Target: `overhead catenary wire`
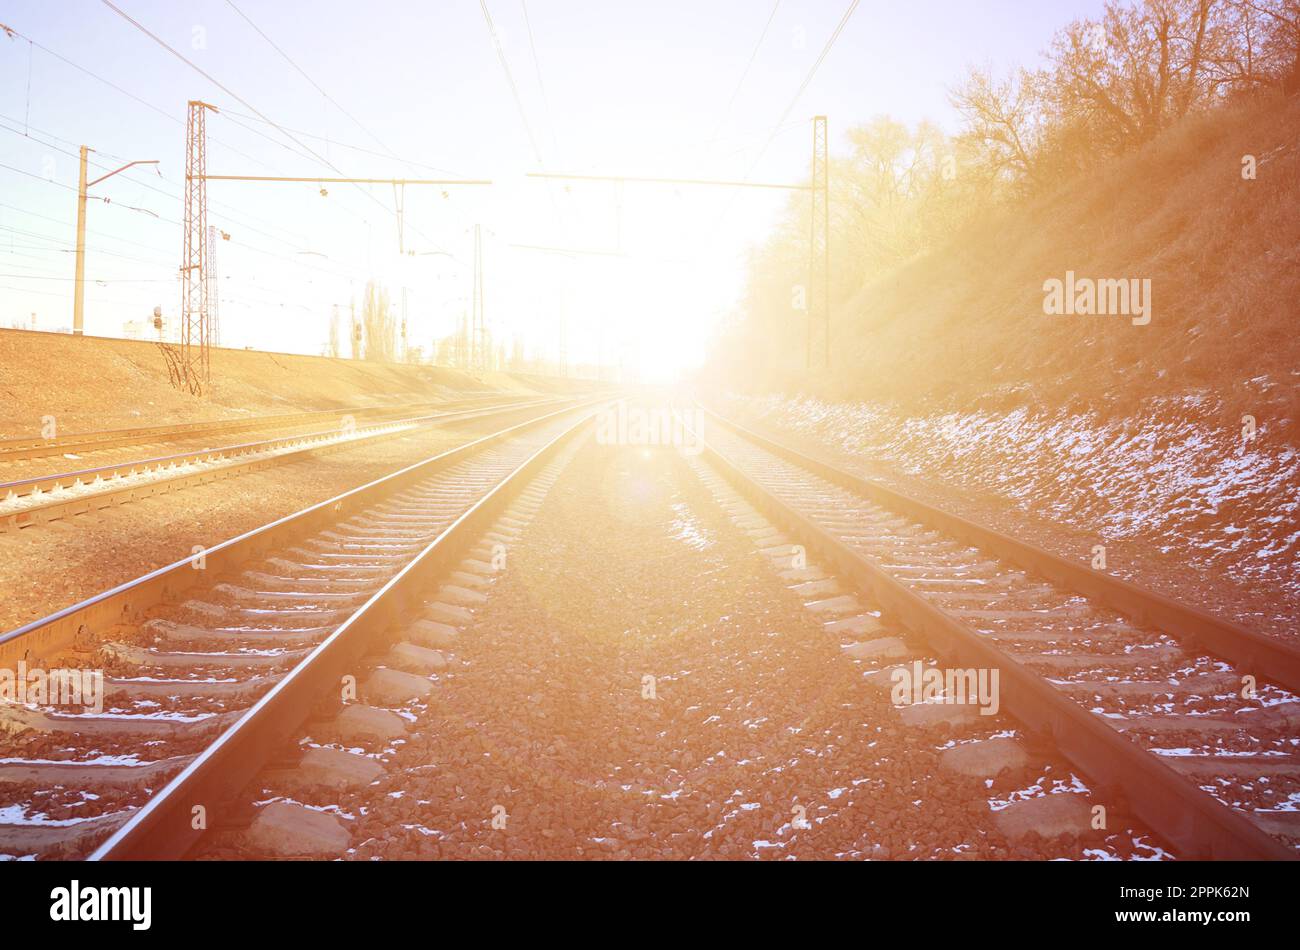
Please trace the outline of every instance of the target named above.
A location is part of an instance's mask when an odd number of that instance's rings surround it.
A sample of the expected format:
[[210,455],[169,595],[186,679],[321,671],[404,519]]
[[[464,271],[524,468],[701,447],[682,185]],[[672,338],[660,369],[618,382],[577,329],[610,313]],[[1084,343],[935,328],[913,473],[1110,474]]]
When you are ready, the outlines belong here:
[[[534,156],[540,168],[544,168],[546,164],[539,146],[513,74],[489,9],[486,0],[479,0],[480,6],[491,40]],[[553,192],[548,184],[547,192],[552,211],[553,219],[558,223],[560,216],[558,206]]]
[[[322,164],[332,169],[341,176],[344,175],[329,160],[301,141],[238,94],[212,75],[133,18],[110,0],[100,0],[110,9],[223,92],[275,128]],[[362,191],[374,201],[374,196]]]
[[[82,73],[173,123],[184,127],[185,120],[52,49],[37,42],[11,27],[7,27],[8,31],[45,53]],[[334,146],[376,156],[384,156],[384,154],[352,144],[287,126],[283,126],[301,137],[330,143]],[[234,124],[297,156],[311,160],[310,155],[241,122]],[[266,162],[239,149],[217,136],[209,134],[207,140],[238,156],[263,167],[270,167]],[[416,161],[406,157],[396,156],[396,160],[404,164],[455,175],[460,174],[452,170]],[[222,107],[222,115],[227,118],[234,116],[243,119],[272,124],[255,116]],[[66,139],[59,139],[67,144],[80,144]],[[112,153],[100,150],[100,153],[112,157]]]
[[[238,215],[223,211],[219,218],[236,222],[240,228],[261,235],[279,243],[283,243],[296,250],[307,250],[300,245],[293,244],[285,240],[244,221],[242,213]],[[76,192],[76,187],[55,181],[17,167],[0,163],[0,167],[13,171],[65,190]],[[127,181],[171,199],[179,199],[180,191],[168,192],[148,182],[142,181],[129,175],[124,174],[120,176],[122,180]],[[48,143],[43,142],[30,136],[25,136],[45,146],[78,159],[79,155]],[[92,200],[97,200],[109,205],[138,210],[132,206],[110,201],[108,198],[93,195],[88,197]],[[300,267],[327,272],[320,268],[280,255],[275,255],[288,262]],[[179,226],[181,222],[175,219],[158,215],[153,211],[148,212],[156,220],[165,223]],[[88,166],[107,170],[110,167],[93,160],[88,160]],[[241,241],[241,245],[248,248],[258,250],[262,253],[271,254],[275,253],[254,248],[245,241]],[[343,265],[356,272],[361,272],[364,270],[358,266]],[[224,209],[229,207],[223,203],[212,202],[214,206]],[[163,180],[174,187],[178,187],[163,175]],[[7,128],[0,122],[0,129],[15,131]],[[281,229],[286,233],[293,234],[285,229]],[[253,216],[249,215],[255,220],[260,220]],[[156,250],[162,250],[158,248],[149,248]],[[57,136],[50,136],[57,139]]]
[[[258,117],[278,130],[283,136],[297,145],[322,164],[332,170],[340,177],[349,177],[332,162],[216,78],[124,11],[111,0],[100,0],[103,4],[157,44]],[[374,195],[359,185],[353,185],[359,192],[390,214],[397,214]],[[411,228],[436,247],[435,243],[415,227]]]
[[324,98],[363,132],[378,144],[393,158],[397,158],[396,154],[381,140],[336,100],[268,35],[231,0],[226,0],[228,6],[233,10]]
[[480,5],[493,45],[533,153],[540,167],[545,164],[532,127],[502,45],[489,9],[485,0],[479,0]]
[[760,35],[751,52],[748,60],[735,87],[711,138],[711,142],[716,142],[729,118],[751,69],[764,42],[781,4],[781,0],[776,0],[761,31]]
[[[99,278],[85,277],[84,282],[105,285],[116,283],[174,283],[174,280],[158,278]],[[16,279],[43,280],[61,282],[76,282],[75,277],[58,276],[14,274],[0,274],[1,279]]]
[[[14,28],[6,26],[4,28],[8,33],[28,41],[30,45],[103,84],[172,122],[184,127],[185,121],[179,117],[131,92],[114,82],[98,74],[67,57],[32,39]],[[221,146],[234,154],[260,165],[264,163],[215,137],[210,137],[211,141]]]
[[[295,134],[310,138],[319,138],[332,144],[367,152],[374,155],[383,155],[405,165],[420,166],[401,157],[390,147],[334,98],[281,47],[239,7],[231,0],[226,0],[227,4],[327,101],[346,117],[359,129],[383,149],[382,153],[361,149],[291,129]],[[468,177],[445,169],[435,169],[441,172],[454,175],[461,179]]]
[[[744,180],[749,181],[822,65],[859,5],[860,0],[850,0],[845,11],[789,102],[780,116],[744,175]],[[730,210],[734,199],[734,191],[729,197],[706,239],[710,244]]]
[[[105,78],[39,43],[34,43],[36,47],[132,100],[161,115],[184,128],[184,121]],[[243,216],[259,221],[271,227],[275,227],[287,234],[292,234],[296,239],[306,240],[302,235],[298,235],[286,228],[247,212],[241,211],[239,218],[227,211],[226,216],[241,223],[241,227],[252,227],[243,223]],[[213,136],[209,136],[210,141],[221,145],[232,153],[255,163],[260,166],[270,168],[266,163],[232,146]],[[275,145],[310,160],[310,156],[279,140],[266,135],[259,130],[249,129],[254,133]],[[179,191],[175,194],[171,194],[127,175],[122,175],[120,179],[137,184],[173,199],[179,197]],[[46,131],[32,130],[75,147],[78,143]],[[5,165],[0,165],[25,175],[49,181],[24,170]],[[229,209],[225,203],[214,200],[209,203],[215,208]],[[121,158],[112,153],[101,149],[96,149],[96,153],[115,158]],[[159,216],[162,221],[179,225],[179,221]],[[75,191],[74,187],[51,181],[52,184]],[[15,35],[27,39],[24,35],[13,29],[5,27]],[[91,195],[90,199],[103,201],[102,197]],[[273,239],[282,240],[262,231],[258,231]],[[96,167],[105,167],[96,163],[90,163]],[[174,184],[163,175],[164,180]],[[79,157],[74,153],[69,153],[74,157]],[[40,143],[50,147],[47,143]],[[363,221],[367,220],[361,215]]]
[[[458,177],[467,177],[454,170],[386,152],[379,151],[288,126],[283,126],[297,135],[311,140],[324,142],[334,147],[341,148],[375,157],[388,158],[410,167],[421,168]],[[227,120],[244,120],[254,122],[264,122],[257,117],[224,107],[221,114]],[[241,121],[235,121],[236,125],[254,131]]]
[[[56,297],[66,300],[71,299],[71,294],[58,292],[15,287],[10,285],[0,285],[0,290],[6,290],[17,293]],[[107,298],[97,295],[93,299],[116,304],[128,306],[135,305],[137,301],[129,301],[116,298]]]
[[[85,233],[113,240],[166,254],[170,253],[167,249],[111,234],[97,229],[87,228]],[[0,208],[8,209],[70,228],[75,222],[39,213],[16,205],[0,202]]]
[[543,78],[538,54],[526,0],[520,0],[520,3],[527,34],[537,82],[542,100],[548,126],[551,136],[553,152],[558,153],[558,141],[549,98]]
[[[343,281],[354,287],[365,274],[365,269],[339,260],[333,269],[322,267],[297,258],[261,247],[242,239],[236,245],[241,249],[278,260],[297,268],[321,274]],[[0,231],[21,235],[28,238],[46,242],[50,245],[25,245],[31,249],[46,253],[71,254],[76,249],[63,244],[63,238],[26,230],[0,225]],[[169,260],[147,259],[125,254],[97,246],[92,249],[94,254],[169,269],[175,266]],[[47,184],[76,193],[76,188],[0,163],[0,167],[8,168]],[[239,228],[261,234],[280,244],[288,244],[282,239],[242,222]],[[164,249],[109,235],[103,235],[166,254]],[[57,294],[26,288],[8,288],[23,293],[39,293],[45,296],[61,296]],[[94,299],[123,305],[129,302],[115,298],[111,299],[100,297]],[[32,214],[37,213],[12,205],[0,205],[23,213]],[[64,224],[68,223],[46,215],[36,215],[53,223]],[[174,275],[159,283],[174,283],[178,278]],[[290,244],[290,248],[306,254],[303,249]],[[0,245],[0,253],[12,253],[4,247]],[[167,219],[167,223],[179,225],[174,219]],[[340,273],[339,267],[352,274]],[[32,260],[46,260],[33,256]]]
[[[245,240],[240,240],[238,247],[276,258],[297,267],[339,277],[338,269],[330,270],[251,244]],[[34,178],[39,181],[76,193],[76,189],[64,184],[0,163],[0,168],[6,168]],[[287,246],[294,250],[306,252],[305,248],[290,244],[282,239],[241,222],[240,227],[262,235]],[[53,242],[60,242],[62,239],[38,233],[0,226],[0,230],[13,232]],[[342,262],[337,263],[356,274],[365,274],[364,268]],[[130,260],[142,260],[97,248],[95,252]],[[72,253],[74,248],[50,248],[50,250]],[[176,220],[166,219],[169,224],[179,224]],[[147,249],[162,250],[145,245],[139,245]],[[344,277],[351,282],[355,282],[356,277]],[[158,262],[170,266],[168,262]],[[145,263],[154,263],[152,260]]]
[[859,5],[860,0],[851,0],[840,20],[780,117],[775,124],[763,147],[755,158],[745,176],[747,180],[753,173],[810,84]]

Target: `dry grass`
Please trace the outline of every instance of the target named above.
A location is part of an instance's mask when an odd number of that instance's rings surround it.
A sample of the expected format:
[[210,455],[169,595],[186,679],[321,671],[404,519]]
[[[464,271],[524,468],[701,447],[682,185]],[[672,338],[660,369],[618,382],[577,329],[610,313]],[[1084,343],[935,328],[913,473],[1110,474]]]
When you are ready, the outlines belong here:
[[[1246,103],[1188,121],[1139,152],[955,236],[949,245],[862,289],[836,316],[836,374],[820,384],[824,395],[917,404],[1008,406],[1035,401],[1128,414],[1149,395],[1206,395],[1224,411],[1262,413],[1283,428],[1300,415],[1300,345],[1292,325],[1300,292],[1300,160],[1300,98]],[[1151,278],[1154,316],[1147,327],[1118,316],[1048,316],[1043,313],[1043,282],[1071,270],[1083,278]],[[1257,181],[1242,180],[1242,157],[1250,153],[1259,159]]]
[[213,390],[199,398],[171,387],[163,357],[154,343],[0,329],[0,437],[39,433],[44,416],[54,416],[62,434],[87,430],[231,418],[252,414],[426,402],[496,391],[528,393],[587,388],[591,384],[500,373],[474,375],[446,368],[228,349],[212,351]]

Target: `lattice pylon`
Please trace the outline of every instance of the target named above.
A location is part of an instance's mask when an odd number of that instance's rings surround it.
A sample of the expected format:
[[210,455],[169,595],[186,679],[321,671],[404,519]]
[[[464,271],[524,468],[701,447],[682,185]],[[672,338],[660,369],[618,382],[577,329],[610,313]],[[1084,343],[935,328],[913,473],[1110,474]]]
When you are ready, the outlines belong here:
[[217,111],[215,107],[196,99],[188,102],[186,166],[184,193],[183,244],[181,268],[182,290],[179,351],[176,360],[180,383],[192,393],[200,394],[210,381],[210,333],[207,247],[206,155],[205,115],[208,110]]

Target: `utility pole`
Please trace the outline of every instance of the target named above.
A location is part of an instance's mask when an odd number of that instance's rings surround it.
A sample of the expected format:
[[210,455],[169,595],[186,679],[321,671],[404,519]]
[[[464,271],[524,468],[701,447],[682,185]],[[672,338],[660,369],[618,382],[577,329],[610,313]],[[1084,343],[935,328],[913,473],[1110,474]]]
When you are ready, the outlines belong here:
[[84,291],[86,219],[88,195],[88,188],[131,167],[141,164],[158,164],[158,160],[134,161],[92,181],[87,182],[89,147],[82,145],[80,150],[76,245],[73,335],[84,335]]
[[87,209],[87,161],[89,149],[83,145],[80,149],[80,163],[78,194],[75,271],[75,283],[73,335],[84,335],[84,281],[86,213]]

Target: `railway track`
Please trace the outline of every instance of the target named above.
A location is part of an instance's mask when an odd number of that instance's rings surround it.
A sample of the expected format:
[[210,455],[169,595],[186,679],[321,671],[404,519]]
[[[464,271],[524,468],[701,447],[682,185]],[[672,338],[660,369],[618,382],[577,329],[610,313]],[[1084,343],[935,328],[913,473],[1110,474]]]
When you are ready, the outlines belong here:
[[13,437],[0,440],[0,463],[11,463],[61,455],[81,455],[106,451],[114,448],[160,446],[212,436],[227,437],[235,433],[333,424],[336,428],[349,420],[358,423],[424,412],[468,408],[500,400],[500,393],[438,402],[425,402],[398,406],[360,407],[257,416],[243,419],[135,427],[75,433],[52,439],[41,437]]
[[593,415],[589,402],[510,426],[220,544],[0,637],[0,668],[103,674],[102,708],[0,704],[0,853],[16,856],[81,857],[112,858],[181,857],[214,822],[247,782],[353,666],[427,595],[431,579],[452,573],[469,543]]
[[[1000,672],[1001,705],[1035,734],[1048,739],[1096,784],[1097,801],[1121,805],[1173,844],[1180,856],[1192,858],[1296,859],[1300,840],[1300,651],[1250,630],[959,518],[776,443],[706,409],[707,433],[698,433],[704,459],[793,540],[819,556],[937,650],[946,664]],[[856,598],[824,591],[816,604],[827,609],[831,631],[853,630]]]
[[220,446],[0,483],[0,532],[13,531],[80,514],[84,514],[222,478],[226,478],[319,453],[341,449],[364,442],[406,434],[424,426],[458,422],[554,404],[556,400],[549,397],[538,400],[498,403],[487,407],[446,411],[362,424],[350,419],[343,426],[245,443]]

